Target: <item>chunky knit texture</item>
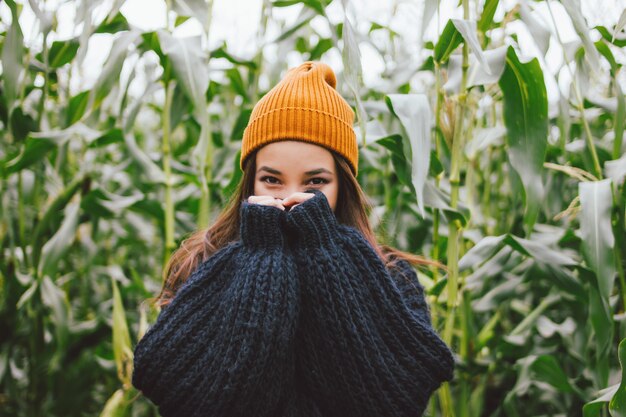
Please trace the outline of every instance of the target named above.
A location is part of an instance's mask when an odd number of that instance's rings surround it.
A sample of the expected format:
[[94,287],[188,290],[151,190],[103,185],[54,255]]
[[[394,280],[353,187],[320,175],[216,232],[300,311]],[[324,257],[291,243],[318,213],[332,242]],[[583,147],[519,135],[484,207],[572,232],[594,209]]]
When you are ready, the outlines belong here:
[[399,260],[397,268],[387,269],[372,247],[356,229],[338,223],[323,193],[315,190],[315,196],[286,212],[270,206],[241,203],[241,239],[220,250],[197,268],[136,347],[133,384],[158,406],[162,417],[225,416],[324,417],[421,416],[429,398],[442,382],[453,378],[453,354],[432,328],[428,307],[415,272],[407,262]]
[[354,112],[350,106],[336,90],[336,76],[329,66],[321,62],[307,61],[297,67],[291,68],[280,82],[259,100],[253,110],[243,135],[240,165],[242,169],[251,153],[269,143],[284,140],[299,140],[315,144],[337,152],[348,162],[355,177],[358,172],[358,148],[356,136],[353,128]]

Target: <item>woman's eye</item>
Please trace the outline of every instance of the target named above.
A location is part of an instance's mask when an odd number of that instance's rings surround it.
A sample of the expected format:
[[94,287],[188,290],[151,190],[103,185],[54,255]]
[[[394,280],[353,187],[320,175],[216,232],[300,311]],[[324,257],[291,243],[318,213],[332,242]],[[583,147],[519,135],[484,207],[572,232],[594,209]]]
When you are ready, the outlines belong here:
[[[265,176],[260,179],[261,182],[265,182],[271,184],[278,184],[278,180],[274,177],[269,176]],[[272,182],[275,181],[277,182]]]
[[323,178],[318,177],[310,180],[314,185],[320,185],[328,183],[328,180],[327,180]]

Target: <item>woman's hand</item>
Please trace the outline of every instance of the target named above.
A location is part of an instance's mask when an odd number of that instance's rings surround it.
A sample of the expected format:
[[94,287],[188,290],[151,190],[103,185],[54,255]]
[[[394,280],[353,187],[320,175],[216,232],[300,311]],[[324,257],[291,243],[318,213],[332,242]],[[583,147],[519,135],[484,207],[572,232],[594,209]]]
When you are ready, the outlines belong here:
[[282,210],[291,209],[301,203],[315,196],[315,194],[311,193],[301,192],[297,192],[282,200],[281,199],[270,196],[265,195],[261,196],[249,196],[247,202],[256,204],[265,205],[276,207]]
[[248,203],[252,203],[262,205],[272,206],[280,209],[284,211],[286,207],[282,204],[283,200],[276,198],[272,196],[250,196],[247,200]]
[[301,192],[297,192],[282,200],[282,205],[285,207],[289,207],[289,209],[293,209],[295,207],[299,204],[315,196],[315,194],[311,193]]

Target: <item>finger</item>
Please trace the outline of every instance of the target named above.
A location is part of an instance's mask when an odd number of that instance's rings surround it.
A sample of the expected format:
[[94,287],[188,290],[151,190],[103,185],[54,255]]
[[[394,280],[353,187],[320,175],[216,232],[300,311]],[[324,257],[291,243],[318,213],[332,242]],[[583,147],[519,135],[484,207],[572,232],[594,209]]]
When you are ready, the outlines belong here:
[[262,196],[249,196],[247,201],[250,203],[257,203],[255,204],[266,202],[272,202],[276,200],[274,197],[265,195],[260,195]]
[[247,200],[249,202],[255,202],[268,199],[273,199],[273,197],[268,195],[250,195]]
[[248,199],[248,203],[271,206],[276,207],[282,210],[286,210],[282,203],[282,200],[269,196],[250,196]]
[[292,205],[301,203],[309,199],[314,197],[315,195],[311,193],[305,193],[299,192],[291,195],[286,198],[281,202],[285,206],[290,206]]

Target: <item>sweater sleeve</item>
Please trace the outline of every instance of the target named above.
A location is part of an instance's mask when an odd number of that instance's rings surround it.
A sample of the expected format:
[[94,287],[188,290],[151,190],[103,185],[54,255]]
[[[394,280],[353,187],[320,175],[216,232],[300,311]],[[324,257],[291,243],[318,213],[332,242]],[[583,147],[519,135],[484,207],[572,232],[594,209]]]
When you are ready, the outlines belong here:
[[285,387],[284,381],[294,373],[293,343],[298,313],[298,283],[293,256],[285,249],[284,232],[285,212],[277,208],[243,202],[241,208],[241,240],[222,248],[198,267],[181,287],[170,305],[162,310],[156,322],[135,347],[133,385],[158,406],[162,417],[186,416],[272,416],[282,405]]
[[304,374],[308,384],[320,402],[328,406],[327,412],[333,412],[339,415],[414,417],[423,413],[432,394],[444,381],[453,379],[454,359],[451,351],[432,328],[429,315],[420,301],[405,297],[391,274],[367,240],[355,229],[338,223],[323,193],[315,190],[316,196],[294,207],[287,215],[287,225],[294,240],[294,249],[299,270],[302,299],[300,325],[305,328],[298,340],[298,365],[309,371]]
[[424,288],[419,281],[416,273],[408,261],[402,260],[398,260],[395,267],[390,272],[407,307],[413,314],[417,316],[417,319],[432,325],[430,309],[426,301]]

